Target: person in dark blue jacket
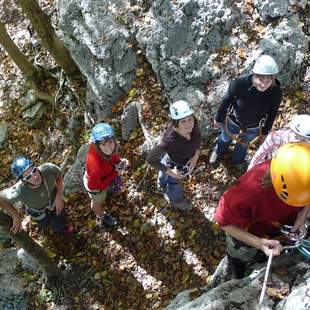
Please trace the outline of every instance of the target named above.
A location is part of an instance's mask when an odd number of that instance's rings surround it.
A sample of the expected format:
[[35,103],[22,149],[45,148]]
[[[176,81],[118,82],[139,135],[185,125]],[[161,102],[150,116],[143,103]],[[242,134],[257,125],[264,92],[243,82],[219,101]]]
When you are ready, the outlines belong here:
[[266,55],[262,55],[257,60],[251,73],[244,75],[238,77],[231,82],[228,90],[220,105],[214,120],[214,127],[218,129],[222,129],[216,145],[211,155],[209,162],[213,164],[227,152],[232,141],[236,142],[231,160],[234,165],[244,169],[246,164],[245,159],[249,143],[260,135],[260,143],[262,143],[271,129],[278,111],[282,98],[282,91],[279,82],[276,77],[278,73],[278,67],[274,59],[270,56]]

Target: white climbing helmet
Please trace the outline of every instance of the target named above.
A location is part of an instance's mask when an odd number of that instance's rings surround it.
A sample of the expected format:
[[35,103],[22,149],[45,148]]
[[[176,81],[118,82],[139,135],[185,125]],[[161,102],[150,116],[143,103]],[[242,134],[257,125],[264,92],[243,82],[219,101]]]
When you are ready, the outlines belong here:
[[300,114],[302,115],[296,115],[292,120],[290,123],[290,129],[296,134],[301,137],[302,137],[309,142],[310,142],[310,115],[304,114]]
[[274,59],[271,56],[267,55],[262,55],[256,61],[252,71],[254,74],[265,75],[274,75],[278,74],[279,71],[278,66]]
[[170,106],[170,110],[171,118],[174,120],[179,120],[193,114],[193,111],[187,102],[183,100],[180,100],[175,102]]

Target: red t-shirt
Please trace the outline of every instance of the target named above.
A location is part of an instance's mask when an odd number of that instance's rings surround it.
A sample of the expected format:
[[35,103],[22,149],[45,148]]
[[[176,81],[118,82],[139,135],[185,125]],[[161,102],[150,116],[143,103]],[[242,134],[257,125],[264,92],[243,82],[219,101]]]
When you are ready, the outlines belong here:
[[246,230],[257,236],[267,235],[271,236],[275,233],[279,232],[278,228],[280,224],[293,225],[297,214],[303,208],[290,206],[282,201],[276,194],[273,187],[266,189],[261,186],[261,179],[265,172],[270,169],[270,160],[252,168],[238,179],[238,183],[227,190],[220,199],[218,207],[215,213],[215,218],[220,226],[234,225]]
[[118,174],[115,170],[115,164],[120,161],[120,156],[113,154],[109,160],[104,159],[95,146],[92,142],[87,153],[86,162],[86,173],[87,185],[90,190],[102,190],[108,187],[112,182]]

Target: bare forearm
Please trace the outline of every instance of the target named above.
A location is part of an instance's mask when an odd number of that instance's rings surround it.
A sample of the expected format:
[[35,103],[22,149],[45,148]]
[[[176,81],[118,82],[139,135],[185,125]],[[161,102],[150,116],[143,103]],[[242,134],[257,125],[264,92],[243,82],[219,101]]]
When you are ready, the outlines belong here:
[[2,207],[11,217],[18,216],[19,216],[19,214],[15,207],[11,204],[6,201],[5,199],[0,196],[0,207]]
[[305,220],[306,220],[310,212],[310,206],[306,206],[308,207],[304,207],[299,213],[301,217]]
[[63,189],[63,179],[62,175],[59,175],[56,179],[56,189],[57,187],[56,195],[62,195]]
[[222,229],[229,235],[240,241],[241,241],[247,244],[256,248],[260,249],[260,243],[261,239],[258,237],[244,230],[237,226],[233,225],[229,225],[227,226],[223,226]]
[[195,152],[194,156],[191,158],[196,162],[197,162],[200,154],[200,150],[198,148]]

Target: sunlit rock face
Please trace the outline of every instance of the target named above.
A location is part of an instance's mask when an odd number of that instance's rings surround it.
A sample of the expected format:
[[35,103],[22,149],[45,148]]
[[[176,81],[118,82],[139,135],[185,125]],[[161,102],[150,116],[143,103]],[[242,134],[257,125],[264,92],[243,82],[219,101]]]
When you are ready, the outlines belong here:
[[210,131],[211,120],[227,88],[229,81],[237,75],[250,72],[257,57],[263,54],[268,54],[274,57],[279,65],[280,71],[278,77],[284,88],[292,86],[303,79],[309,38],[306,33],[303,10],[307,10],[304,1],[282,0],[249,1],[215,0],[192,0],[174,1],[166,0],[144,1],[115,1],[75,0],[67,1],[59,0],[60,12],[59,27],[61,36],[87,80],[87,109],[96,121],[111,115],[111,108],[122,95],[131,87],[139,57],[135,51],[142,53],[151,65],[169,103],[181,99],[188,100],[195,110],[201,125],[203,135],[207,136]]
[[76,0],[66,1],[59,1],[59,21],[60,35],[69,49],[72,56],[87,80],[87,104],[88,110],[96,121],[111,116],[111,108],[120,97],[130,88],[132,79],[135,77],[136,56],[131,46],[132,37],[128,29],[117,20],[117,10],[126,5],[126,1],[107,1],[85,0]]

